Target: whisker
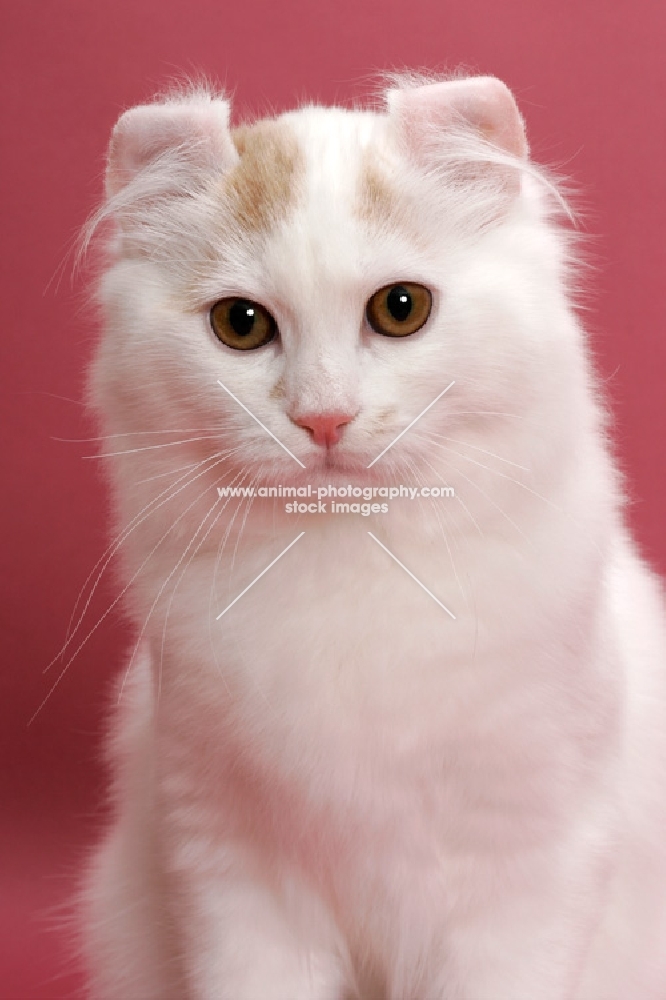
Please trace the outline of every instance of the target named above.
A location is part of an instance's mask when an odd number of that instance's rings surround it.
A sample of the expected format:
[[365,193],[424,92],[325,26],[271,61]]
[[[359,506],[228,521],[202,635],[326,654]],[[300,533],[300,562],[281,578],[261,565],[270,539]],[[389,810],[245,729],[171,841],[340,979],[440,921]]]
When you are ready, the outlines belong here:
[[[127,667],[120,687],[118,701],[120,702],[126,682],[128,678],[132,668],[135,656],[147,627],[149,620],[156,605],[171,577],[186,554],[188,549],[194,539],[192,539],[188,545],[183,555],[172,571],[164,582],[147,615],[141,630],[138,640]],[[219,497],[214,503],[195,534],[195,538],[206,519],[222,498]],[[158,679],[158,701],[159,699],[159,691],[161,688],[161,677],[162,661],[160,660]],[[243,472],[241,471],[232,479],[231,484],[233,484],[241,477],[242,482]],[[225,498],[225,502],[221,508],[220,515],[227,505],[229,498]],[[204,496],[206,491],[199,495],[191,506]],[[188,506],[187,510],[191,509]]]
[[[467,603],[465,592],[462,586],[450,546],[447,534],[441,521],[439,508],[434,498],[429,497],[430,505],[433,510],[443,538],[457,585],[463,599]],[[427,485],[410,459],[408,457],[405,461],[408,469],[411,473],[414,482],[420,487]]]
[[[485,538],[485,535],[477,521],[460,496],[459,491],[454,489],[454,497],[460,504],[474,525],[481,536]],[[420,459],[427,465],[443,485],[448,486],[449,484],[425,458]]]
[[[143,635],[151,615],[168,584],[186,557],[190,549],[194,544],[199,534],[222,498],[218,497],[204,516],[177,562],[162,584],[149,610],[140,634],[140,640]],[[193,553],[180,575],[170,595],[166,611],[162,632],[155,703],[157,709],[160,703],[163,671],[163,661],[167,627],[169,615],[174,597],[178,587],[193,558],[215,523],[216,518],[206,534]]]
[[[176,592],[182,580],[193,560],[212,531],[231,498],[225,498],[225,502],[218,512],[201,540],[187,562],[173,588],[166,611],[162,634],[157,691],[157,703],[158,705],[161,690],[163,659],[169,615]],[[166,584],[185,557],[187,552],[208,519],[223,498],[219,497],[202,521],[178,563],[165,582]],[[242,500],[231,519],[232,524],[241,505]],[[242,474],[240,482],[244,481],[246,475]],[[258,480],[256,475],[251,483],[253,484]],[[152,607],[148,617],[152,612]]]
[[[253,495],[248,498],[249,501],[246,507],[237,537],[232,556],[230,566],[230,570],[233,571],[239,544],[247,519],[251,507],[255,498]],[[254,487],[259,478],[257,473],[250,482],[250,487]]]
[[[148,512],[161,498],[187,476],[182,476],[146,504],[105,549],[90,571],[79,592],[71,614],[67,629],[65,642],[57,654],[44,669],[45,674],[64,653],[71,639],[76,632],[91,600],[100,578],[114,553],[140,519],[144,513]],[[92,577],[108,553],[109,557],[102,568],[79,619],[72,632],[72,625],[81,599]],[[197,467],[201,465],[204,461],[197,463]],[[177,490],[172,496],[177,495]]]
[[[565,517],[578,527],[587,530],[585,525],[582,524],[579,519],[556,503],[549,498],[544,496],[536,490],[524,483],[498,470],[487,466],[466,455],[462,454],[447,446],[436,442],[436,446],[459,456],[469,462],[519,487]],[[598,541],[594,538],[592,543],[597,551],[600,551]],[[478,485],[474,483],[475,487],[479,489]]]
[[213,608],[213,603],[216,591],[217,575],[219,570],[226,545],[229,538],[235,517],[235,513],[234,516],[228,524],[224,535],[219,543],[212,574],[211,587],[209,593],[209,606],[208,625],[209,645],[216,665],[218,669],[219,674],[226,686],[228,686],[224,672],[220,666],[217,654],[217,646],[213,639],[212,628],[212,623],[216,620]]
[[159,444],[148,445],[135,448],[112,452],[100,453],[92,455],[83,456],[84,459],[101,459],[139,453],[144,452],[190,444],[213,439],[217,439],[219,435],[214,434],[192,437]]
[[82,649],[127,591],[165,538],[196,503],[209,491],[207,487],[169,526],[129,581],[90,630],[70,657],[60,672],[43,700],[27,724],[29,727],[48,701],[63,678],[65,674]]
[[520,487],[556,510],[562,513],[562,508],[558,505],[532,488],[512,477],[496,469],[489,467],[478,461],[443,444],[435,443],[440,447],[477,466],[514,484]]
[[[58,653],[44,669],[44,673],[48,672],[58,659],[62,657],[75,636],[80,626],[102,576],[114,555],[133,530],[141,524],[144,519],[180,493],[209,469],[205,469],[200,473],[189,480],[187,474],[182,476],[155,497],[138,512],[110,545],[104,551],[89,574],[80,591],[72,613],[65,642]],[[73,629],[72,624],[76,611],[85,589],[101,563],[103,563],[79,617]],[[216,455],[212,455],[197,464],[197,468],[214,461],[212,468],[222,460]],[[183,480],[187,480],[179,489],[171,492]]]
[[119,692],[117,702],[117,704],[120,704],[125,686],[129,676],[130,668],[141,645],[141,635],[135,642],[129,662],[128,666],[125,671],[119,688]]
[[[187,465],[178,467],[174,469],[169,469],[163,472],[135,481],[136,485],[144,484],[171,475],[197,468],[202,462],[194,462]],[[231,453],[230,451],[225,453],[219,452],[220,456],[228,457]]]
[[464,474],[460,469],[455,466],[451,465],[451,467],[456,474],[460,476],[482,495],[506,520],[512,526],[531,548],[534,548],[533,543],[525,534],[522,530],[506,513],[493,498],[486,493],[476,482]]
[[49,397],[60,401],[64,401],[82,408],[86,406],[85,402],[79,399],[75,399],[62,395],[47,391],[34,389],[26,389],[22,390],[19,389],[15,390],[16,395],[37,395]]
[[517,419],[524,419],[525,415],[524,414],[514,413],[504,411],[484,410],[456,410],[458,409],[450,411],[453,416],[465,415],[476,416],[495,416],[512,418]]
[[52,436],[51,440],[63,443],[91,443],[109,440],[113,438],[136,436],[152,436],[174,434],[184,434],[221,431],[225,429],[223,425],[206,427],[184,428],[153,430],[138,430],[123,432],[118,432],[102,435],[83,438],[67,438]]
[[448,437],[438,432],[432,430],[427,432],[431,436],[478,451],[488,456],[526,472],[529,474],[531,470],[513,461],[504,458],[488,450],[473,444]]

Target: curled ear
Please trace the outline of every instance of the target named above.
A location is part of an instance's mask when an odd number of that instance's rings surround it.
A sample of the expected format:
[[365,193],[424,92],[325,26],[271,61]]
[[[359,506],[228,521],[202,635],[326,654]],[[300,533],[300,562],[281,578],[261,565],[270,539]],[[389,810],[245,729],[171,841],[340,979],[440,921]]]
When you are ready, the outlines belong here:
[[[518,160],[527,160],[528,147],[522,118],[509,88],[499,79],[492,77],[473,77],[464,79],[391,89],[386,96],[389,116],[394,122],[411,154],[427,167],[436,147],[432,137],[443,135],[446,131],[471,133],[501,153]],[[515,170],[504,174],[510,187],[510,175],[514,178],[513,188],[519,183]]]
[[198,96],[190,99],[174,100],[131,108],[122,115],[113,130],[108,153],[106,177],[107,196],[114,196],[144,168],[161,155],[171,150],[178,150],[186,160],[191,161],[193,169],[203,170],[229,169],[238,161],[238,154],[231,138],[229,127],[230,106],[227,100]]

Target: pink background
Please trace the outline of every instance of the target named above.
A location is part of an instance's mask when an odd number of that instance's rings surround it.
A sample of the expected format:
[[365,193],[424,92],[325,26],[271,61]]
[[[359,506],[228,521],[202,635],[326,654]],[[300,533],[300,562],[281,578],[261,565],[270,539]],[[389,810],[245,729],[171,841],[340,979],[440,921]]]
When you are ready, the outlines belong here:
[[[534,156],[571,174],[579,188],[591,264],[586,320],[617,419],[616,442],[631,485],[631,519],[644,551],[662,571],[666,569],[666,525],[661,513],[664,490],[666,332],[664,326],[666,7],[661,0],[341,0],[246,0],[234,5],[211,0],[5,0],[0,17],[2,75],[2,235],[6,260],[2,275],[3,489],[2,659],[0,673],[0,995],[5,998],[80,996],[81,980],[68,951],[67,901],[84,852],[103,820],[99,740],[110,678],[130,637],[115,611],[104,620],[31,727],[26,726],[57,673],[42,674],[62,642],[79,589],[105,546],[105,498],[91,444],[59,442],[57,438],[85,438],[94,433],[80,406],[83,375],[96,333],[84,279],[73,280],[68,248],[100,195],[104,151],[110,130],[121,109],[144,99],[178,75],[203,73],[235,90],[237,113],[285,109],[304,98],[345,103],[368,92],[371,71],[405,66],[441,69],[460,67],[501,76],[513,88],[525,113]],[[113,598],[113,580],[107,577],[87,616],[91,627]]]

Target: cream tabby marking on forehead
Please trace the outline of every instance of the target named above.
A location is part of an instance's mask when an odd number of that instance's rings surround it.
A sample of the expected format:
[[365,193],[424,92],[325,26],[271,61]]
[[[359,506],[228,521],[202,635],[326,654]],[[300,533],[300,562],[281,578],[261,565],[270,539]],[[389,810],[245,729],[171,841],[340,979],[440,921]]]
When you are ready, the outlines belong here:
[[382,164],[381,157],[367,149],[363,156],[358,190],[356,211],[361,220],[381,228],[390,227],[416,235],[414,222],[397,187],[392,181],[388,163]]
[[240,157],[240,162],[224,180],[224,195],[239,227],[250,233],[266,233],[284,218],[295,202],[298,181],[304,172],[304,162],[295,137],[286,124],[270,121],[248,126],[241,126],[232,130],[232,138]]

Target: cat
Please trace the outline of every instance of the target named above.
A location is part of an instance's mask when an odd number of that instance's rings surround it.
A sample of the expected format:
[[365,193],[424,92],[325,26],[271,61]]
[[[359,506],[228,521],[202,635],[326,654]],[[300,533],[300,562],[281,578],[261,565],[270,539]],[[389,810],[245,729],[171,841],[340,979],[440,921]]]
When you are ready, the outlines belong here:
[[137,638],[120,680],[107,746],[113,777],[111,827],[91,858],[81,896],[81,926],[92,997],[98,1000],[622,1000],[666,997],[666,639],[661,585],[639,557],[623,521],[624,488],[609,443],[608,418],[576,308],[580,256],[556,183],[530,160],[523,119],[509,88],[493,77],[431,78],[405,74],[387,84],[384,104],[363,109],[311,106],[231,128],[229,100],[197,86],[131,109],[120,116],[109,145],[105,202],[87,232],[106,226],[105,262],[98,289],[104,329],[90,374],[90,404],[101,425],[117,534],[104,561],[117,560],[121,599]]

